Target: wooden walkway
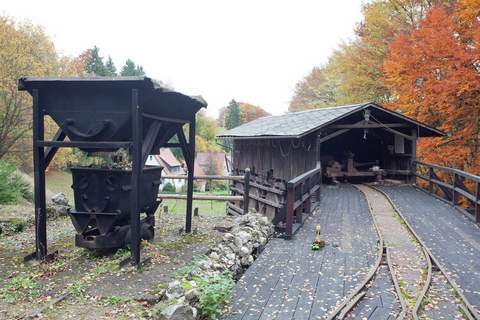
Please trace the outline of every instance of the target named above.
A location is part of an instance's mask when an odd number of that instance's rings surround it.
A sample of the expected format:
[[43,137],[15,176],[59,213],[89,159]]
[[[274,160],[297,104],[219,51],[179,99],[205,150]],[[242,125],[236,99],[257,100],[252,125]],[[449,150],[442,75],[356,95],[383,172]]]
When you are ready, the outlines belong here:
[[451,275],[455,281],[462,289],[465,296],[476,309],[480,311],[480,228],[452,206],[430,195],[411,186],[384,186],[380,188],[386,192],[418,235]]
[[[342,185],[335,187],[324,187],[319,207],[292,240],[274,239],[269,242],[263,252],[251,267],[245,273],[235,288],[232,299],[232,312],[225,319],[232,320],[269,319],[316,319],[323,316],[345,297],[364,277],[373,265],[377,255],[376,246],[377,238],[365,198],[357,189],[348,185]],[[316,224],[321,224],[323,237],[328,245],[320,251],[311,251],[311,245],[314,239],[314,232]]]

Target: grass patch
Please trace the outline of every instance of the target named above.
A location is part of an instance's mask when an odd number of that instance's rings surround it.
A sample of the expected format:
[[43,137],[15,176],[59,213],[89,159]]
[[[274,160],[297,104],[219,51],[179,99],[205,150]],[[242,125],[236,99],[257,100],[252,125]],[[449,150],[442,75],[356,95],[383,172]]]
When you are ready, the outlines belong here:
[[165,241],[154,244],[158,249],[169,250],[175,250],[183,248],[186,245],[192,244],[205,243],[214,242],[215,238],[210,235],[200,233],[196,234],[190,233],[192,234],[184,234],[181,238],[171,241]]
[[102,300],[103,305],[110,306],[116,306],[124,304],[130,301],[129,299],[122,297],[114,296],[110,296],[108,297],[103,297]]
[[[193,208],[198,208],[199,214],[207,216],[226,216],[226,202],[222,201],[213,201],[211,200],[205,201],[193,200]],[[161,205],[162,213],[165,206],[167,206],[169,214],[177,215],[176,214],[184,215],[186,211],[186,200],[179,200],[169,199],[163,201]],[[214,191],[210,192],[195,192],[195,194],[202,195],[230,195],[229,191]]]
[[0,288],[0,300],[10,303],[16,302],[19,300],[26,300],[30,301],[40,296],[40,285],[36,282],[29,276],[25,275],[20,275],[15,277],[14,277],[2,288]]
[[65,194],[70,204],[73,204],[73,191],[71,187],[72,183],[72,178],[70,172],[66,171],[51,170],[51,171],[46,172],[46,186],[49,191],[55,194],[61,192]]

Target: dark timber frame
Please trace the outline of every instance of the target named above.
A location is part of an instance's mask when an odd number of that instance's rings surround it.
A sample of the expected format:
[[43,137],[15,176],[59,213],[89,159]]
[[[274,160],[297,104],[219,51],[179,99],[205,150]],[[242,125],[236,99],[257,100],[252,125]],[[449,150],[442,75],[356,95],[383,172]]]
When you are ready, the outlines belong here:
[[[45,172],[59,148],[68,147],[74,147],[91,149],[117,149],[121,147],[128,148],[132,157],[132,167],[130,200],[131,204],[130,218],[131,232],[131,256],[128,261],[137,266],[141,262],[140,251],[141,238],[140,221],[140,201],[139,186],[147,157],[155,146],[161,147],[167,144],[172,135],[172,130],[176,134],[179,142],[175,147],[180,147],[186,160],[188,171],[188,182],[186,220],[185,231],[190,234],[192,227],[192,212],[195,141],[195,110],[187,120],[167,117],[158,117],[144,113],[143,107],[139,102],[139,91],[136,87],[130,90],[131,102],[130,114],[131,118],[131,140],[125,141],[64,141],[67,135],[61,127],[50,141],[46,141],[44,124],[46,111],[40,104],[40,99],[42,92],[41,86],[35,87],[35,81],[42,81],[36,78],[33,82],[33,87],[29,88],[33,99],[33,145],[34,179],[35,225],[35,251],[25,257],[25,262],[32,259],[49,260],[53,255],[48,253],[47,232],[46,195]],[[142,136],[145,117],[151,120],[146,136]],[[19,89],[24,91],[29,78],[20,79]],[[189,124],[189,135],[188,142],[182,129],[185,124]],[[159,131],[163,126],[166,130],[159,136]],[[133,81],[145,80],[149,78],[138,78]],[[160,202],[156,202],[155,210]],[[65,82],[70,79],[60,79]],[[94,81],[100,81],[97,77]],[[202,102],[204,107],[206,103]]]

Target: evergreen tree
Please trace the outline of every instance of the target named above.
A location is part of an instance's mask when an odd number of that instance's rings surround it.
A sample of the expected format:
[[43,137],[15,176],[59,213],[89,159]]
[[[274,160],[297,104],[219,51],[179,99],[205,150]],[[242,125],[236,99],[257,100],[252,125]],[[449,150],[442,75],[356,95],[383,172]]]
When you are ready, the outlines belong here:
[[86,64],[85,69],[86,73],[97,76],[107,76],[108,72],[103,61],[103,56],[102,58],[99,54],[99,50],[101,50],[96,46],[94,46],[90,51],[90,57]]
[[109,56],[107,61],[105,65],[105,66],[107,73],[108,76],[117,76],[117,70],[111,57]]
[[123,66],[120,74],[122,75],[120,76],[141,76],[145,75],[145,73],[143,67],[139,65],[136,65],[131,59],[127,59],[124,66]]
[[241,117],[240,108],[237,102],[233,99],[232,99],[227,107],[225,118],[225,126],[227,129],[231,129],[236,127],[242,124],[241,119]]

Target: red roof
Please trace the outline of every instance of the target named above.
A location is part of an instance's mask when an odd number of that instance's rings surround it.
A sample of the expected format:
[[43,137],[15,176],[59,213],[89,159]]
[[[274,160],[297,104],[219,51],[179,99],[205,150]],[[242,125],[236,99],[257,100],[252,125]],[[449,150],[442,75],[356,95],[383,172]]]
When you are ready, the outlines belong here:
[[176,158],[172,152],[169,148],[161,148],[158,156],[167,164],[171,167],[180,166],[181,166],[181,164]]

